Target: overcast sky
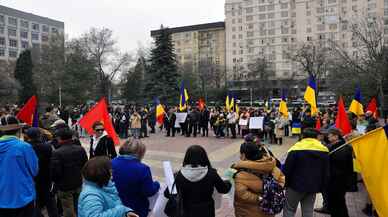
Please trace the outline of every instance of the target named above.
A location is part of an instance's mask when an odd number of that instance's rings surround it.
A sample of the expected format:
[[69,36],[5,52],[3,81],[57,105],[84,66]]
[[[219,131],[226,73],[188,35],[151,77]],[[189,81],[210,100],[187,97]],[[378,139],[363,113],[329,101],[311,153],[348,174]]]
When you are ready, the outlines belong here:
[[122,51],[127,51],[131,52],[135,51],[140,43],[146,45],[152,42],[150,35],[150,30],[158,29],[162,25],[172,27],[222,21],[224,20],[224,0],[124,0],[0,0],[0,4],[9,7],[65,22],[65,32],[69,38],[76,37],[80,35],[91,27],[106,27],[112,29]]

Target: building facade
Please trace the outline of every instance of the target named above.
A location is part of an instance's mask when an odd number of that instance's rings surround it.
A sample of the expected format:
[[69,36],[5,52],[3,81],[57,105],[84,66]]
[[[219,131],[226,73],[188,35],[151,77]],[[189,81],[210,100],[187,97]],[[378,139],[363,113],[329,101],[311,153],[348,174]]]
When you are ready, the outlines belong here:
[[[226,43],[225,38],[225,22],[216,22],[214,23],[210,23],[197,25],[169,28],[174,46],[177,61],[180,67],[188,68],[194,72],[199,73],[204,70],[211,70],[218,74],[224,74],[225,70],[226,58],[225,54],[226,52],[225,47]],[[154,37],[159,34],[159,30],[151,31],[151,36]],[[223,85],[222,81],[218,80],[217,86]],[[223,81],[226,76],[222,76]]]
[[[225,6],[226,46],[226,61],[227,77],[232,81],[243,81],[247,79],[248,65],[253,62],[258,58],[263,58],[270,63],[270,67],[274,72],[273,76],[274,80],[281,80],[294,79],[294,76],[303,74],[301,67],[298,63],[291,61],[288,55],[300,45],[307,42],[316,42],[323,45],[329,41],[334,41],[346,49],[353,55],[357,55],[357,43],[353,41],[352,34],[349,30],[351,24],[358,20],[366,18],[382,19],[384,15],[388,17],[388,9],[383,9],[388,7],[388,0],[226,0]],[[388,18],[386,24],[388,34]],[[274,85],[280,88],[282,85]]]
[[17,10],[0,5],[0,60],[15,60],[24,49],[31,49],[40,50],[42,44],[48,43],[50,37],[54,34],[61,35],[62,38],[64,34],[64,24],[63,22]]

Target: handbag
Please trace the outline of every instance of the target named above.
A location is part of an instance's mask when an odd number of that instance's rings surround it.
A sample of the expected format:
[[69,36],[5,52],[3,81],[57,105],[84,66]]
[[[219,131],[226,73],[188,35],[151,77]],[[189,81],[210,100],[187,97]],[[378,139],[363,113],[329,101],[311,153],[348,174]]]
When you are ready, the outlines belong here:
[[172,193],[174,188],[176,186],[175,182],[174,182],[170,192],[167,186],[166,190],[164,191],[164,195],[168,200],[164,210],[164,213],[169,217],[182,217],[183,215],[183,209],[181,195],[180,197],[179,193],[174,194]]

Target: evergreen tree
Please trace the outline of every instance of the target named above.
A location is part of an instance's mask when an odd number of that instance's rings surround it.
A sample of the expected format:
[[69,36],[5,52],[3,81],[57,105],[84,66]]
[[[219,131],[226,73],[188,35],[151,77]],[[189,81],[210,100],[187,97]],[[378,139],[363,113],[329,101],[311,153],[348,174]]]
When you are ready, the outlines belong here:
[[144,86],[144,77],[146,64],[145,63],[145,59],[144,57],[140,57],[137,62],[136,66],[133,70],[129,70],[126,76],[125,82],[123,88],[123,97],[129,101],[133,101],[138,103],[142,103]]
[[155,38],[155,47],[151,51],[150,61],[150,65],[147,70],[146,79],[145,90],[145,94],[148,99],[151,99],[155,97],[159,97],[163,102],[172,103],[176,103],[178,98],[177,96],[179,93],[178,77],[179,77],[177,64],[170,32],[168,28],[163,28],[162,26],[158,34]]
[[80,104],[84,103],[88,100],[95,99],[95,94],[97,79],[97,71],[93,62],[87,55],[86,52],[76,40],[69,43],[68,48],[70,52],[66,54],[65,71],[62,81],[62,97],[64,104]]
[[16,65],[14,76],[15,78],[19,83],[21,87],[18,93],[19,99],[19,103],[25,103],[32,95],[36,94],[36,88],[33,81],[33,75],[32,71],[33,65],[31,57],[31,53],[30,50],[24,50],[20,55],[17,60]]

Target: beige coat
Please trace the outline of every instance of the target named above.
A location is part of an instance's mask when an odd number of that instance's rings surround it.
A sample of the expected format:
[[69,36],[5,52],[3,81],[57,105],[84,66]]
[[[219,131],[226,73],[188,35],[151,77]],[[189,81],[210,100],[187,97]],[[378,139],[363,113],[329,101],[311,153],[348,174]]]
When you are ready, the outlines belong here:
[[141,128],[141,116],[138,114],[134,114],[136,113],[132,114],[130,119],[131,123],[131,128],[133,129],[137,129]]
[[[256,175],[246,171],[242,171],[236,174],[235,181],[235,194],[234,199],[235,217],[274,217],[270,215],[265,215],[259,208],[259,197],[262,192],[263,188],[263,183],[261,179]],[[267,174],[271,173],[278,182],[283,186],[285,182],[285,177],[282,173],[276,166],[276,161],[272,158],[266,157],[257,161],[241,161],[234,165],[233,168],[238,169],[248,169],[253,171],[258,174]]]

